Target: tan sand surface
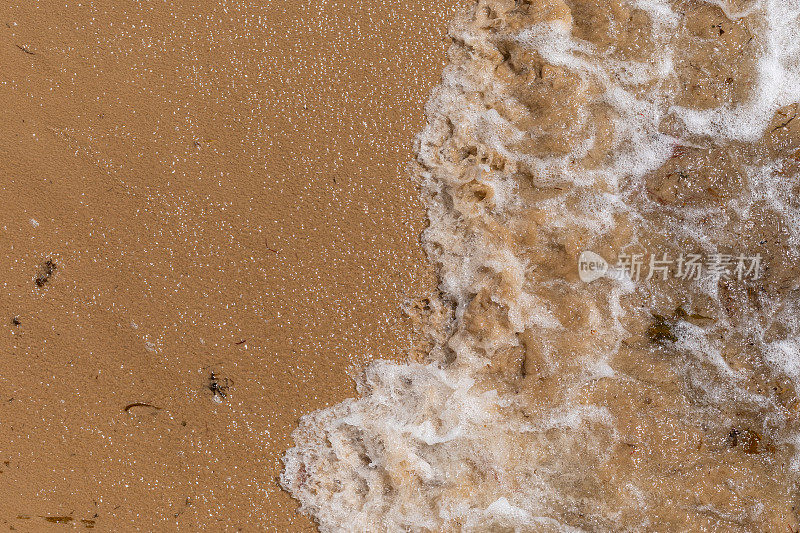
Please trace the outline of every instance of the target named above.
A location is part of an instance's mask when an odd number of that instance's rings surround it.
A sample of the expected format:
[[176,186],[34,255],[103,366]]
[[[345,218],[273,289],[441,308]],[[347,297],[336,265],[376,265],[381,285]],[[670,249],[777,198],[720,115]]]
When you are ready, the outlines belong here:
[[29,531],[95,528],[102,531],[236,530],[305,531],[313,528],[275,481],[298,416],[353,395],[351,375],[374,357],[402,358],[412,342],[413,325],[401,314],[400,303],[428,292],[432,279],[417,241],[423,219],[413,183],[404,176],[426,96],[438,78],[444,59],[444,33],[456,1],[240,2],[6,1],[0,8],[0,434],[0,528]]

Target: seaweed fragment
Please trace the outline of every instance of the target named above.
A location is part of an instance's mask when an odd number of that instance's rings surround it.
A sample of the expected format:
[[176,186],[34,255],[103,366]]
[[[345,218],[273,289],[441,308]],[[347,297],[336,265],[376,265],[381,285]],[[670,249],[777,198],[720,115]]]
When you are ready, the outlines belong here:
[[52,259],[48,259],[40,266],[39,271],[34,279],[35,283],[37,287],[41,288],[52,278],[55,273],[57,269],[57,265]]
[[647,336],[652,343],[677,342],[677,337],[674,332],[674,327],[681,321],[691,323],[698,326],[703,326],[713,322],[714,318],[697,313],[689,313],[680,306],[678,306],[670,317],[657,314],[652,314],[652,323],[646,332]]
[[227,378],[220,379],[213,371],[210,374],[207,387],[212,393],[214,398],[220,401],[226,398],[231,384]]
[[697,313],[689,313],[684,310],[682,306],[680,306],[675,310],[674,316],[676,319],[686,321],[698,325],[702,325],[709,322],[713,322],[715,320],[713,318]]
[[675,342],[677,341],[677,336],[673,333],[674,321],[661,315],[655,314],[653,316],[653,322],[647,331],[647,335],[650,341],[654,343]]
[[760,453],[768,448],[763,445],[764,438],[763,435],[755,431],[748,429],[740,429],[733,427],[726,437],[725,443],[728,447],[733,448],[739,447],[744,453],[752,455]]
[[74,518],[70,516],[42,516],[41,518],[51,523],[64,524],[70,523]]
[[130,410],[136,407],[144,407],[151,408],[157,410],[161,410],[161,407],[158,407],[148,403],[140,402],[136,402],[128,404],[124,409],[123,409],[125,413],[130,412]]

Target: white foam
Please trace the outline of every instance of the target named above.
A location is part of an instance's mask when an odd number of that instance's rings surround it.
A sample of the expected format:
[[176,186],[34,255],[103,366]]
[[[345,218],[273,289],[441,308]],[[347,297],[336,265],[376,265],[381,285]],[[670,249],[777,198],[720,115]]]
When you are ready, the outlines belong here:
[[[761,10],[763,14],[763,31],[755,36],[762,50],[757,60],[756,81],[747,101],[737,106],[723,106],[707,110],[695,110],[677,106],[671,108],[684,122],[689,132],[710,137],[753,142],[761,137],[776,111],[780,108],[800,101],[800,19],[800,3],[796,0],[764,0]],[[756,11],[754,7],[739,16],[748,16]],[[733,13],[726,10],[728,18],[739,18]],[[723,2],[709,2],[724,7]]]
[[768,347],[767,356],[767,360],[779,370],[797,380],[800,381],[800,339],[784,339],[771,343]]
[[[760,319],[737,326],[741,318],[729,310],[750,302],[724,294],[718,281],[689,282],[680,296],[707,302],[716,316],[711,327],[671,320],[673,339],[659,346],[628,343],[632,335],[646,336],[648,306],[661,304],[672,312],[680,303],[659,294],[655,283],[601,279],[588,286],[570,276],[563,265],[594,244],[619,246],[618,253],[664,239],[699,248],[683,252],[719,251],[720,236],[765,208],[787,223],[787,247],[800,247],[800,221],[793,183],[773,161],[753,161],[740,197],[710,205],[657,205],[647,194],[648,179],[682,147],[698,151],[761,139],[778,108],[800,101],[800,0],[750,2],[739,9],[729,0],[703,0],[753,29],[758,42],[755,81],[747,100],[703,110],[681,106],[679,70],[692,46],[684,24],[687,16],[667,0],[631,0],[625,6],[646,11],[652,23],[652,51],[646,58],[624,59],[612,48],[578,39],[569,18],[536,23],[497,39],[486,9],[502,12],[511,4],[492,0],[459,19],[451,30],[458,45],[438,87],[427,104],[428,125],[419,138],[420,177],[430,224],[422,236],[427,253],[439,270],[443,299],[453,309],[441,347],[452,363],[398,365],[380,361],[367,370],[357,398],[307,416],[294,436],[297,446],[287,453],[282,483],[320,523],[322,531],[419,530],[610,531],[651,529],[650,511],[673,496],[699,531],[718,507],[699,501],[708,495],[668,475],[687,467],[681,454],[696,453],[679,445],[701,426],[707,429],[700,442],[724,440],[740,412],[756,412],[776,443],[800,442],[769,392],[753,390],[754,371],[725,349],[731,331],[752,339],[746,360],[769,364],[774,374],[800,382],[800,329],[796,307],[780,296],[768,299],[769,284],[758,286]],[[568,122],[554,126],[517,117],[527,109],[519,95],[540,79],[522,72],[501,76],[503,39],[571,75],[563,92],[576,100]],[[602,400],[605,386],[610,397],[640,394],[659,406],[659,392],[679,397],[659,421],[648,420],[650,404],[633,414]],[[737,522],[719,521],[731,530],[769,522],[768,513],[784,511],[782,499],[767,509],[757,496],[736,504]],[[649,461],[658,478],[614,476],[621,447],[634,463]],[[645,452],[628,439],[649,439],[631,429],[627,417],[641,420],[639,431],[675,432]],[[544,155],[524,147],[567,129],[563,151]],[[618,363],[620,353],[650,366],[656,375]],[[741,461],[738,482],[751,483],[752,462]],[[767,325],[779,324],[782,338],[765,340]],[[476,185],[488,191],[484,200],[468,193]],[[610,123],[612,134],[604,138],[598,122]],[[590,491],[600,474],[605,476],[602,490]],[[678,453],[661,455],[659,447],[674,445]],[[484,309],[468,312],[477,294]],[[621,219],[631,227],[629,235],[616,226]],[[530,244],[517,240],[530,228]]]

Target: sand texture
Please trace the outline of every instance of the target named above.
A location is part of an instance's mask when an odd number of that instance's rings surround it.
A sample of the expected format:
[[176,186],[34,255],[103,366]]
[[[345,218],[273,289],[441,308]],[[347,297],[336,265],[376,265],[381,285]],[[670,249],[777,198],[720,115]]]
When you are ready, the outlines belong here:
[[208,2],[196,3],[13,1],[0,6],[0,499],[0,528],[27,531],[62,531],[67,527],[114,531],[307,531],[313,528],[275,481],[299,415],[337,402],[354,393],[350,376],[375,357],[402,359],[412,345],[413,324],[402,316],[401,303],[425,296],[433,282],[417,240],[425,218],[404,165],[412,158],[412,138],[423,127],[423,102],[438,79],[445,57],[443,36],[455,3],[414,0],[407,2]]

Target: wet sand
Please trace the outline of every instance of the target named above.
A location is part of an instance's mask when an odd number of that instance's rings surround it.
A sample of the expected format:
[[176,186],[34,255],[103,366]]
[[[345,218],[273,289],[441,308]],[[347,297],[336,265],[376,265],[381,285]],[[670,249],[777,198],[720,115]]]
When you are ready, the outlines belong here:
[[0,523],[3,528],[32,531],[63,530],[66,525],[107,531],[176,530],[306,531],[313,527],[275,482],[298,416],[354,395],[350,376],[376,357],[402,359],[413,344],[414,326],[401,314],[400,303],[425,296],[434,283],[417,241],[424,219],[414,186],[403,171],[423,122],[422,107],[444,64],[445,29],[456,3],[415,0],[411,2],[358,2],[351,5],[303,3],[110,4],[12,3],[0,7],[0,191],[2,195],[0,266]]
[[800,255],[800,99],[800,7],[797,3],[726,0],[476,0],[452,23],[449,62],[429,101],[418,156],[429,225],[421,239],[439,275],[441,300],[452,316],[424,364],[372,364],[358,398],[306,416],[297,431],[282,481],[327,531],[420,531],[740,532],[797,531],[800,478],[800,287],[797,260]]

